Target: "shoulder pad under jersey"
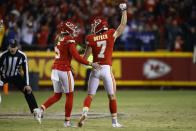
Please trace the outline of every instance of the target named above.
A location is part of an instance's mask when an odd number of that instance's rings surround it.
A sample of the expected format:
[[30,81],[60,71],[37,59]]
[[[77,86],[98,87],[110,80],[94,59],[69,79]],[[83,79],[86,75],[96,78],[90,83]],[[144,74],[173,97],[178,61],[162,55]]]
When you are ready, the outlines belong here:
[[66,38],[65,36],[64,42],[67,43],[75,43],[75,41],[73,37],[71,36],[67,36]]

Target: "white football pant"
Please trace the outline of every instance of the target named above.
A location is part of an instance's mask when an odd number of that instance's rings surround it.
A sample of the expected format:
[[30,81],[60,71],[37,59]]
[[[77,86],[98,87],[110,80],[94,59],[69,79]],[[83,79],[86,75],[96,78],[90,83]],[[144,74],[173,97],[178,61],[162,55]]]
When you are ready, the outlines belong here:
[[51,78],[52,82],[53,80],[53,84],[54,92],[57,93],[63,92],[65,93],[74,92],[74,79],[71,71],[62,71],[54,69],[52,71]]
[[116,86],[114,77],[112,72],[111,67],[110,65],[101,65],[102,69],[101,70],[97,70],[93,68],[90,75],[89,80],[88,87],[89,85],[88,90],[88,94],[93,94],[95,95],[101,79],[103,82],[104,87],[108,94],[113,95],[111,94],[115,95],[116,90]]

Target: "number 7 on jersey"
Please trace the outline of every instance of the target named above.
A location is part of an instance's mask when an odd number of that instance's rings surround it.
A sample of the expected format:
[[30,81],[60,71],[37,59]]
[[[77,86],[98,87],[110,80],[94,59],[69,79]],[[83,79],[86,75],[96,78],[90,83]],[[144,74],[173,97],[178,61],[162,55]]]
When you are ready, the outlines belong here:
[[97,42],[97,47],[101,47],[101,50],[99,54],[98,55],[99,58],[104,58],[104,54],[106,47],[106,41],[101,41]]

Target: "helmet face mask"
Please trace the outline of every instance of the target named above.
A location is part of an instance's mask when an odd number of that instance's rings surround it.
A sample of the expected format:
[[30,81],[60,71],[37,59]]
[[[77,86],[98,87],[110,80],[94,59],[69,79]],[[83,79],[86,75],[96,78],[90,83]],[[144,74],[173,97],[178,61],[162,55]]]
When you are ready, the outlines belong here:
[[104,18],[95,18],[92,24],[91,25],[92,27],[91,32],[95,34],[103,30],[108,30],[108,23],[106,19]]
[[62,22],[60,30],[61,30],[61,34],[66,33],[67,33],[73,36],[73,37],[77,37],[77,35],[78,35],[80,31],[74,22],[73,22],[69,20],[65,21]]

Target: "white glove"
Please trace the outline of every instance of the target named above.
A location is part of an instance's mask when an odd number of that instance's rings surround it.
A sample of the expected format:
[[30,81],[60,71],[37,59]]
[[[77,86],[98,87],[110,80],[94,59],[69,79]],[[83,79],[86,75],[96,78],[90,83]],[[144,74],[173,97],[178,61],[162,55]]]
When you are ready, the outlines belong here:
[[4,82],[0,80],[0,86],[3,86],[4,83],[2,83]]
[[121,3],[119,6],[119,7],[122,11],[126,10],[127,6],[126,3]]

